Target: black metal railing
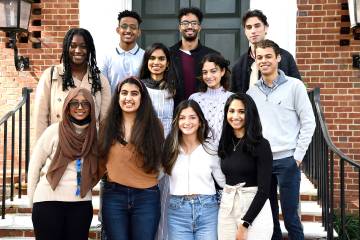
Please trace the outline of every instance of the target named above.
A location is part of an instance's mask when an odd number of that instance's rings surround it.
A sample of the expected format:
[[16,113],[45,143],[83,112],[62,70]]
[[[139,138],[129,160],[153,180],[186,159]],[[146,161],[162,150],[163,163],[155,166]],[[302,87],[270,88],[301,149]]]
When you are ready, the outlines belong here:
[[[33,90],[29,88],[22,88],[22,99],[13,110],[5,114],[5,116],[0,119],[0,127],[3,133],[3,144],[1,144],[1,136],[0,139],[0,146],[3,145],[3,168],[2,197],[2,207],[1,211],[2,219],[4,219],[6,210],[5,202],[7,197],[7,185],[10,185],[10,198],[12,202],[14,198],[15,184],[16,175],[15,173],[16,147],[17,145],[18,174],[17,178],[18,186],[18,197],[21,198],[23,177],[25,177],[25,182],[27,182],[28,165],[30,156],[30,94]],[[10,159],[10,183],[8,183],[8,174],[7,163]],[[11,119],[11,135],[8,137],[9,125],[8,120]],[[23,127],[23,117],[24,113],[23,108],[25,105],[25,130]],[[23,144],[25,141],[25,147],[23,150]],[[23,166],[25,166],[25,172],[23,172]],[[18,116],[18,120],[16,122],[16,116]],[[10,152],[10,155],[8,159],[8,152]],[[22,161],[24,156],[25,162]],[[18,136],[15,135],[17,131]],[[24,130],[25,136],[23,133]]]
[[[324,227],[327,232],[327,239],[334,239],[334,213],[335,205],[337,205],[340,213],[340,226],[338,234],[340,239],[345,239],[345,209],[352,203],[346,202],[345,191],[346,185],[348,184],[345,180],[345,164],[350,167],[346,170],[357,172],[358,196],[360,195],[360,165],[348,157],[334,145],[329,134],[320,102],[320,88],[316,88],[309,92],[309,96],[312,104],[316,120],[316,128],[303,165],[304,172],[315,185],[318,191],[318,201],[322,208],[322,222]],[[359,197],[356,199],[359,209],[358,213],[360,218],[360,202]],[[336,183],[338,183],[337,179],[339,179],[339,186],[334,189],[334,182],[336,176]],[[336,167],[338,163],[340,167]],[[351,184],[354,185],[353,181]]]

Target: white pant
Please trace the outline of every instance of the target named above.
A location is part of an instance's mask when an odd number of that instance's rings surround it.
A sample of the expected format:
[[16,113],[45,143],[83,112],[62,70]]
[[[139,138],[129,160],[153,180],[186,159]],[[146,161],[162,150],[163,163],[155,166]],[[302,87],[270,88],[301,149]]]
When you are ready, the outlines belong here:
[[[218,219],[218,240],[234,240],[236,236],[237,226],[243,223],[241,219],[247,212],[254,198],[257,191],[257,187],[243,187],[246,183],[241,183],[233,186],[226,185],[223,190],[219,212]],[[264,240],[271,239],[273,231],[273,222],[271,209],[269,200],[267,200],[262,209],[249,227],[247,240]]]

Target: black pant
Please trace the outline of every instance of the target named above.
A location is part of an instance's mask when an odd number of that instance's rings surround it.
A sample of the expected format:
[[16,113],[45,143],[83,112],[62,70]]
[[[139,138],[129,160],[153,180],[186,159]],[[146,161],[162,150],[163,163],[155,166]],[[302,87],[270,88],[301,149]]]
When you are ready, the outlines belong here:
[[87,240],[93,214],[92,201],[69,202],[49,201],[45,202],[40,202],[34,203],[32,213],[32,219],[35,235],[37,240]]

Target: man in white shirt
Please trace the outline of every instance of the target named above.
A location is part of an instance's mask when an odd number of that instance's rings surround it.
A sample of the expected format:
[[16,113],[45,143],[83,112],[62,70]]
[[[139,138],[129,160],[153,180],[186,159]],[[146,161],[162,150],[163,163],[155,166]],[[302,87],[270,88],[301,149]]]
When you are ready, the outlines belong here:
[[133,11],[126,10],[119,13],[118,16],[118,20],[119,24],[116,30],[120,37],[120,41],[119,45],[114,49],[105,57],[103,62],[101,66],[101,72],[106,76],[109,81],[111,86],[111,91],[113,95],[116,88],[117,84],[123,80],[127,77],[132,76],[139,76],[141,66],[144,54],[144,50],[139,47],[136,42],[141,33],[140,25],[142,20],[138,13]]
[[298,79],[285,75],[283,71],[278,68],[279,63],[281,59],[281,52],[279,46],[271,40],[262,40],[255,45],[255,59],[257,66],[261,73],[261,78],[247,92],[254,100],[257,106],[263,128],[263,134],[270,144],[273,156],[272,174],[273,174],[270,196],[270,200],[273,213],[274,227],[273,240],[280,240],[282,237],[278,216],[279,212],[277,200],[277,185],[279,186],[280,192],[280,200],[285,226],[288,232],[289,239],[296,240],[304,240],[304,235],[302,225],[297,211],[299,203],[300,177],[300,165],[305,155],[312,138],[316,125],[313,110],[304,84]]

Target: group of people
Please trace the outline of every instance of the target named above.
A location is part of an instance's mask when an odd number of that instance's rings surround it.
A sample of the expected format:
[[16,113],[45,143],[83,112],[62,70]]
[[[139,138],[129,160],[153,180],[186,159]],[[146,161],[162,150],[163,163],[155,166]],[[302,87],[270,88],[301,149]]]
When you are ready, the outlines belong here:
[[91,190],[101,180],[101,195],[100,218],[103,228],[103,239],[156,239],[160,240],[215,239],[283,239],[279,223],[278,188],[284,220],[290,239],[305,239],[298,213],[300,178],[300,166],[312,137],[315,126],[313,111],[293,56],[274,42],[265,38],[268,27],[267,18],[260,10],[249,10],[243,17],[244,31],[250,43],[249,50],[229,69],[230,63],[218,52],[200,44],[198,36],[203,18],[202,12],[197,8],[182,8],[178,16],[181,40],[169,49],[163,43],[155,43],[143,50],[135,43],[141,32],[140,25],[142,21],[138,13],[126,10],[119,13],[117,31],[121,42],[98,66],[92,35],[84,28],[69,29],[64,39],[60,64],[46,69],[38,82],[34,104],[35,142],[29,166],[28,181],[28,194],[32,208],[32,219],[36,239],[87,239],[93,214]]

